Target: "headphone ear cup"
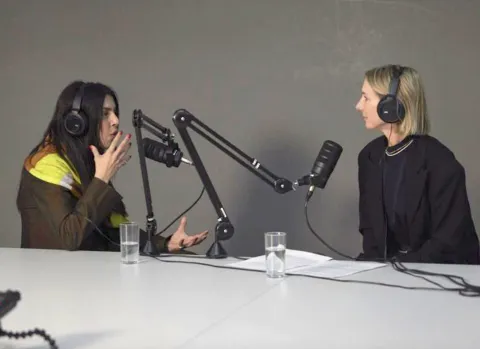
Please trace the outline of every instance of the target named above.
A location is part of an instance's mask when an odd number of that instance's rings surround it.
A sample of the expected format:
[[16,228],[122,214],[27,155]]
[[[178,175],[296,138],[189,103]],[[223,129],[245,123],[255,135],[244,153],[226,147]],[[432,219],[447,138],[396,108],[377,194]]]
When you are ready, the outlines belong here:
[[87,126],[85,118],[79,113],[75,111],[71,111],[65,116],[64,121],[64,126],[67,132],[71,135],[77,137],[82,136],[85,134]]
[[395,97],[390,95],[385,95],[379,102],[377,108],[377,112],[380,119],[386,123],[395,123],[400,122],[404,119],[405,111],[403,104],[399,101]]

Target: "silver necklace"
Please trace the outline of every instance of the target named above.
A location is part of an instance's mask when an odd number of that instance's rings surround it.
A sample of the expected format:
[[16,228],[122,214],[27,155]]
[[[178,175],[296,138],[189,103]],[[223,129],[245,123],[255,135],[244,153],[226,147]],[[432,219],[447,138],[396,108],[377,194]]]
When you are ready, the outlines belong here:
[[411,140],[401,147],[391,152],[389,152],[386,148],[385,153],[388,156],[393,156],[397,155],[406,149],[409,145],[413,143],[413,139],[411,139]]

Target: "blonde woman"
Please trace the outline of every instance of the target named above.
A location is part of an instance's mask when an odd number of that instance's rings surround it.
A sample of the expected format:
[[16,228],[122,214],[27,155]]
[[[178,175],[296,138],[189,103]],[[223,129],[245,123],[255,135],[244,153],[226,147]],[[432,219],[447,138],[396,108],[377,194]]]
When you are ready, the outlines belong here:
[[359,230],[363,237],[363,252],[357,258],[363,260],[376,260],[395,259],[405,262],[471,264],[480,264],[479,243],[471,213],[466,187],[465,170],[448,148],[435,138],[429,135],[430,124],[423,84],[417,71],[413,68],[388,65],[368,70],[365,74],[361,95],[356,107],[363,117],[366,128],[380,131],[383,135],[373,140],[362,149],[358,157],[359,205]]

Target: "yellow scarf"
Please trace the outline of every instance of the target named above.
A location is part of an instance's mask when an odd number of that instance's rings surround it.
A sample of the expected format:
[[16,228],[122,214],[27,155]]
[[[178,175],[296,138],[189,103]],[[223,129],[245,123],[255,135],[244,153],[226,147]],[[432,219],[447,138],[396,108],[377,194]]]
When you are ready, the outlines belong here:
[[[46,145],[33,155],[28,157],[25,161],[24,166],[27,171],[34,176],[39,179],[52,184],[59,185],[71,191],[77,198],[81,198],[81,181],[76,171],[64,160],[57,153],[53,145]],[[129,221],[127,217],[117,213],[112,213],[109,218],[111,226],[117,229],[121,223]]]

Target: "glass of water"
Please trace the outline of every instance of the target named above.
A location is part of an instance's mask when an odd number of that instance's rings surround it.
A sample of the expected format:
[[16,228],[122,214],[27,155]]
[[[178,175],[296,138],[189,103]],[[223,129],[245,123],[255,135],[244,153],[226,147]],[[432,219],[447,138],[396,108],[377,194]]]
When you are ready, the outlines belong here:
[[265,247],[266,269],[266,273],[268,277],[275,278],[280,278],[285,276],[286,264],[286,260],[285,256],[286,252],[286,232],[265,232]]
[[129,222],[125,223],[120,223],[120,232],[121,254],[121,262],[127,264],[135,264],[139,262],[139,227],[138,223],[134,222]]

